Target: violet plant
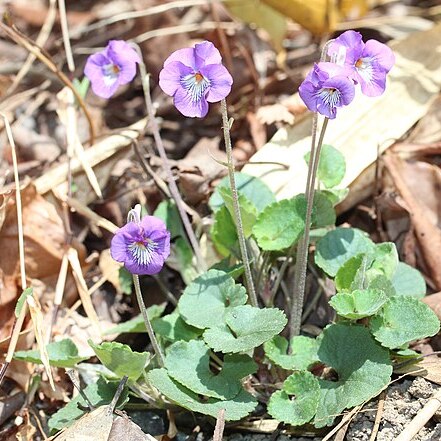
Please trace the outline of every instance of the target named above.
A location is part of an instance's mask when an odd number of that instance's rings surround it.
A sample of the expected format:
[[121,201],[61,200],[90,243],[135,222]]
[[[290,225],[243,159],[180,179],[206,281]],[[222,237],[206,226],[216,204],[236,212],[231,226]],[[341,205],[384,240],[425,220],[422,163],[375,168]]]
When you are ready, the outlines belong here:
[[[393,64],[393,52],[386,46],[373,40],[363,43],[360,33],[347,31],[327,45],[326,51],[332,60],[317,62],[298,90],[310,110],[325,117],[317,143],[313,132],[306,192],[289,199],[278,201],[263,181],[234,171],[226,101],[234,80],[221,62],[221,55],[211,42],[204,42],[175,52],[165,62],[158,81],[164,92],[173,97],[176,108],[185,116],[202,118],[208,113],[210,103],[221,102],[222,122],[228,159],[228,175],[217,186],[209,202],[214,218],[211,239],[222,260],[196,277],[190,277],[174,311],[164,315],[165,306],[155,305],[145,309],[138,277],[156,275],[167,262],[171,247],[176,249],[187,233],[179,207],[165,200],[152,216],[140,217],[140,206],[130,211],[127,224],[117,231],[111,242],[111,255],[132,273],[141,315],[112,329],[108,333],[147,332],[157,357],[152,359],[147,351],[139,353],[120,343],[89,344],[106,369],[97,385],[89,384],[90,394],[111,390],[110,379],[127,375],[132,393],[160,408],[173,402],[186,409],[215,417],[224,408],[226,421],[235,421],[255,414],[259,401],[267,404],[267,412],[278,421],[293,425],[311,423],[318,428],[332,424],[337,415],[374,397],[388,385],[394,369],[402,359],[418,361],[418,354],[408,348],[413,340],[433,335],[439,330],[439,322],[434,313],[420,300],[425,294],[425,283],[418,271],[399,261],[395,245],[391,243],[374,244],[361,230],[335,227],[336,216],[334,207],[345,195],[337,188],[345,174],[345,161],[339,150],[323,143],[327,122],[336,118],[338,109],[351,104],[360,84],[361,92],[369,96],[377,96],[385,91],[386,77]],[[336,313],[336,322],[328,325],[317,338],[300,334],[306,265],[311,228],[316,242],[315,266],[334,283],[336,291],[330,302]],[[123,58],[116,56],[107,48],[100,57],[92,56],[93,69],[88,67],[92,90],[108,97],[132,75],[121,74],[143,66],[139,53],[118,42],[110,46],[128,49]],[[55,365],[72,366],[85,360],[71,341],[65,340],[48,345],[49,360]],[[295,295],[291,302],[282,278],[294,248],[297,252],[295,275]],[[49,424],[53,431],[64,427],[66,420],[78,415],[75,401],[51,417]],[[289,339],[281,335],[288,322],[284,311],[273,306],[281,292],[287,297],[285,309],[291,313]],[[17,359],[38,361],[38,354],[26,352],[16,354]],[[273,289],[267,289],[271,271],[280,271]],[[247,241],[255,257],[252,268],[247,255]],[[252,269],[256,278],[259,300],[253,290]],[[247,289],[236,280],[244,273]],[[315,192],[317,178],[324,189]],[[264,356],[254,350],[263,345]],[[279,269],[278,262],[282,255],[285,260]],[[145,90],[148,109],[150,96]],[[266,306],[259,309],[258,300]],[[272,383],[270,389],[262,383]]]

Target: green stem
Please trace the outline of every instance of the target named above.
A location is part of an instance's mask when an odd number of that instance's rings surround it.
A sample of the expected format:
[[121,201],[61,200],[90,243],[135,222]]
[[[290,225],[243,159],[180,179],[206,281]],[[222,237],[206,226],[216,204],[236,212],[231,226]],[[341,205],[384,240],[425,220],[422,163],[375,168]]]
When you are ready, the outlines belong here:
[[312,137],[311,154],[308,166],[308,174],[305,194],[306,198],[306,203],[305,230],[299,243],[297,250],[297,256],[295,272],[293,299],[290,317],[290,321],[289,334],[291,338],[300,334],[301,322],[304,298],[309,241],[311,223],[311,219],[314,197],[316,176],[319,162],[321,148],[329,119],[325,118],[320,134],[317,146],[315,146],[315,136]]
[[207,266],[201,252],[199,244],[186,211],[182,198],[172,173],[171,167],[167,156],[165,150],[156,119],[150,92],[149,79],[143,59],[141,50],[137,44],[132,43],[140,58],[139,68],[147,112],[151,131],[166,174],[170,193],[175,202],[184,227],[196,257],[199,268],[203,271],[207,271]]
[[222,121],[226,152],[227,156],[227,165],[232,195],[234,215],[240,250],[245,272],[245,276],[248,294],[249,294],[251,305],[258,308],[258,303],[253,281],[250,266],[241,216],[237,190],[235,179],[235,169],[233,160],[231,139],[230,134],[230,123],[228,117],[226,100],[222,98],[221,105]]
[[140,286],[139,277],[138,275],[132,274],[134,284],[137,301],[143,317],[145,325],[153,347],[154,351],[158,358],[158,362],[161,368],[164,366],[164,356],[161,350],[155,335],[148,316],[147,310],[144,303]]

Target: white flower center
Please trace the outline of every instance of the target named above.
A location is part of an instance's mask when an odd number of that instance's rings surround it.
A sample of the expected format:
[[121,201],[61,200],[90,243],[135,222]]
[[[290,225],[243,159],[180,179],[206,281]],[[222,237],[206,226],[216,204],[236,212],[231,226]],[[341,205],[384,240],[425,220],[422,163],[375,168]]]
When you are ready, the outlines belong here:
[[318,93],[319,97],[322,99],[323,103],[330,107],[336,107],[337,105],[340,101],[341,96],[341,92],[337,89],[333,88],[322,88]]
[[368,57],[364,58],[359,58],[355,64],[355,67],[360,76],[367,82],[370,82],[373,76],[373,67],[371,62],[371,58]]
[[180,81],[182,86],[185,88],[189,95],[192,102],[196,102],[200,100],[204,94],[207,89],[211,84],[210,80],[204,77],[201,73],[197,72],[198,73],[189,74],[182,77]]
[[102,70],[104,75],[103,80],[104,78],[104,83],[108,86],[112,85],[117,79],[119,75],[120,71],[120,67],[115,64],[112,63],[102,66]]
[[133,257],[139,265],[143,265],[143,266],[147,265],[151,263],[153,259],[153,254],[157,247],[157,244],[151,240],[147,240],[142,242],[135,242],[129,245],[128,248],[131,253]]

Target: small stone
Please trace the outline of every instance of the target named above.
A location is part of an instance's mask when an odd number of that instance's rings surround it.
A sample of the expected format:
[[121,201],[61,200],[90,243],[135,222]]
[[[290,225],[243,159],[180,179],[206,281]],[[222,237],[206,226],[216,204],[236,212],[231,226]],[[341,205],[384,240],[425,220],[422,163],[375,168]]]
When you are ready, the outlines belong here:
[[423,378],[421,377],[417,377],[409,388],[408,391],[410,394],[416,398],[422,398],[426,399],[430,398],[433,394],[433,388],[432,384]]

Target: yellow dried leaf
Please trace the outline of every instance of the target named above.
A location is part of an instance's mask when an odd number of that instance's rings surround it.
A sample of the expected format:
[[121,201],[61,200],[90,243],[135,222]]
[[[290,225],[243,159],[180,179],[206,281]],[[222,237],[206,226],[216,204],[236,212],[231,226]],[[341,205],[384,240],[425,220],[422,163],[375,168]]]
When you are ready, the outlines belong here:
[[42,363],[48,376],[49,381],[53,390],[55,389],[51,368],[49,362],[49,357],[46,349],[44,332],[43,329],[43,317],[40,306],[37,300],[32,295],[26,296],[26,301],[29,307],[30,312],[35,335]]

